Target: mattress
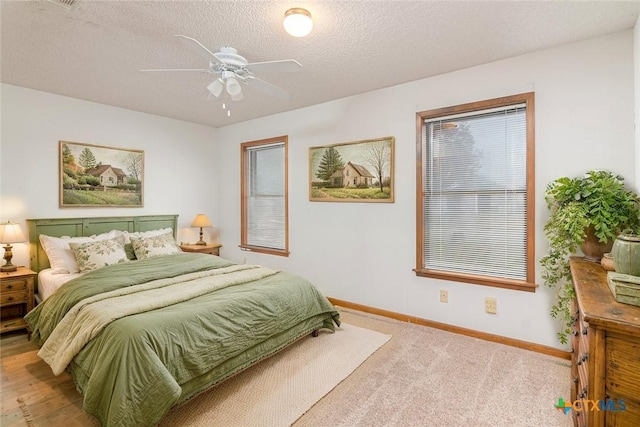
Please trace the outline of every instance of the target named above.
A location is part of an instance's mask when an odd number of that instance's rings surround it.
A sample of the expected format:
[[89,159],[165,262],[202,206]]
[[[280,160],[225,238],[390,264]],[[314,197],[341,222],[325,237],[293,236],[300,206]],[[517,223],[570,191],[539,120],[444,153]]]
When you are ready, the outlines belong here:
[[53,274],[53,270],[51,268],[47,268],[38,273],[38,301],[40,302],[45,300],[64,284],[73,279],[81,276],[81,273],[71,274]]

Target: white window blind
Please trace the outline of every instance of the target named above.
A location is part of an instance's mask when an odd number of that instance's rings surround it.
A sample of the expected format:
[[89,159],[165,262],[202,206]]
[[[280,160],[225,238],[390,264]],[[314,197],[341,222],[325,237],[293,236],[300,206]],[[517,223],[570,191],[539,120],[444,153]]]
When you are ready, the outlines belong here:
[[511,106],[424,120],[422,153],[423,223],[423,265],[425,269],[519,280],[527,280],[527,137],[526,104]]
[[281,250],[286,250],[286,228],[285,173],[285,143],[277,143],[247,148],[248,164],[246,179],[247,183],[246,228],[247,232],[245,245]]

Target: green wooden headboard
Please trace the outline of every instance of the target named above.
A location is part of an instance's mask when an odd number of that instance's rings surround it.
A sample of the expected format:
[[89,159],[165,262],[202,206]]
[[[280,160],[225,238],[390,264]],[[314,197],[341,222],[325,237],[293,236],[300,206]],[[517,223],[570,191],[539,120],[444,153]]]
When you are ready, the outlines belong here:
[[80,218],[26,219],[29,232],[30,252],[30,268],[37,272],[50,267],[48,258],[41,245],[38,237],[42,234],[55,237],[69,236],[74,237],[83,237],[107,232],[113,230],[136,232],[155,230],[169,227],[173,229],[174,237],[177,237],[177,221],[178,215],[151,215],[147,216],[94,217]]

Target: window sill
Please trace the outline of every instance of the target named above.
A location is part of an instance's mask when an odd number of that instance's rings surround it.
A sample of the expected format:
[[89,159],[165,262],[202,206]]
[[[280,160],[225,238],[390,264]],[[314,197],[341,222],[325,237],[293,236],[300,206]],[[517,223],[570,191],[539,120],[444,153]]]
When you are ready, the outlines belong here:
[[439,279],[493,287],[516,290],[530,292],[534,292],[538,286],[538,284],[520,281],[500,278],[495,278],[484,276],[439,271],[423,269],[414,269],[416,275],[420,277],[427,277]]
[[288,250],[283,250],[254,246],[247,246],[239,245],[240,249],[244,251],[248,251],[257,253],[261,253],[279,256],[288,257],[290,253]]

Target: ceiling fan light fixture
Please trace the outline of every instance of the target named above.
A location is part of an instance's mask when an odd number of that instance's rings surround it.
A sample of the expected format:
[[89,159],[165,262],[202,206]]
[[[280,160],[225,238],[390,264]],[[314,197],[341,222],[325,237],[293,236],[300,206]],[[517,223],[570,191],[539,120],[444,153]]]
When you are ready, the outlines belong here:
[[226,89],[230,96],[235,96],[241,93],[241,87],[238,81],[233,77],[231,77],[226,80]]
[[285,12],[285,17],[283,23],[285,29],[287,33],[295,37],[303,37],[309,34],[313,27],[313,23],[310,12],[302,8],[291,8]]
[[221,79],[217,79],[210,83],[207,87],[207,88],[211,94],[217,98],[218,97],[219,97],[223,89],[223,85]]

